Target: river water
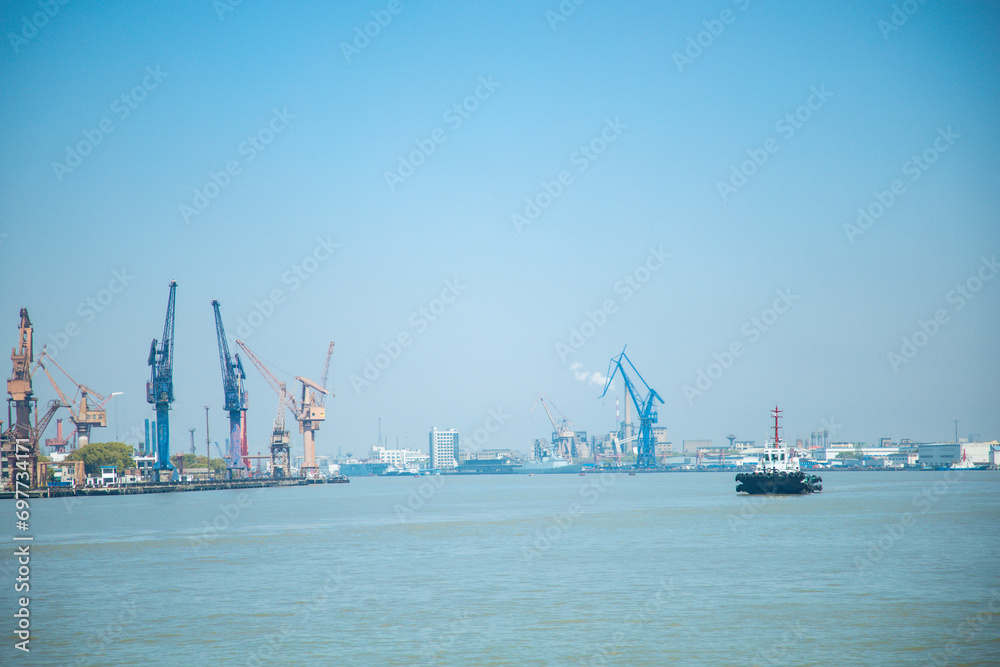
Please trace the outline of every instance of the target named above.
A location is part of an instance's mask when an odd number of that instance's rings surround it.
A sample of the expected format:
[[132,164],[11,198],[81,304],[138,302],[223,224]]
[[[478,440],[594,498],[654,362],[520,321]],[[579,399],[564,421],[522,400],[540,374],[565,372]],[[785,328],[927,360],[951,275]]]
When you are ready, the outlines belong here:
[[[824,493],[800,497],[737,496],[732,473],[614,474],[352,479],[350,484],[241,491],[223,491],[31,501],[31,653],[14,651],[11,637],[0,650],[0,664],[329,665],[853,665],[1000,664],[1000,473],[986,471],[824,472]],[[3,550],[4,608],[14,609],[12,549]]]

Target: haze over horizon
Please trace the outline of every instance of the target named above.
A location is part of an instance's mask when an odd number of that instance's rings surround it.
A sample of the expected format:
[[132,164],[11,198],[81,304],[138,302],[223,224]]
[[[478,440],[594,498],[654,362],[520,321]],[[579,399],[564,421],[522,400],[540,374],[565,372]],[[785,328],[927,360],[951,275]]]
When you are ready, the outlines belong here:
[[[514,2],[496,6],[390,1],[270,6],[229,2],[63,4],[17,0],[0,7],[3,147],[0,163],[0,345],[15,346],[19,310],[27,307],[34,325],[36,355],[44,346],[73,377],[103,394],[123,392],[108,404],[108,429],[94,431],[93,442],[134,437],[155,411],[144,399],[150,341],[162,334],[169,281],[178,281],[171,452],[188,451],[190,427],[203,454],[206,403],[210,407],[212,439],[223,444],[227,429],[211,300],[219,299],[232,351],[239,337],[292,388],[296,374],[319,380],[329,341],[335,341],[326,420],[316,437],[317,455],[365,454],[381,428],[390,445],[425,449],[430,428],[459,428],[464,448],[529,448],[552,429],[534,401],[543,390],[578,429],[600,436],[615,427],[615,390],[599,401],[610,359],[623,350],[663,400],[658,419],[672,439],[765,439],[774,405],[783,409],[788,440],[828,428],[831,441],[952,441],[955,433],[1000,439],[1000,228],[999,224],[1000,8],[996,3],[890,2],[809,5],[731,0],[651,8],[645,3]],[[278,399],[246,358],[251,453],[266,452]],[[40,409],[55,395],[42,373],[33,378]],[[492,416],[504,423],[482,443],[472,437]],[[302,455],[302,438],[292,427],[292,454]]]

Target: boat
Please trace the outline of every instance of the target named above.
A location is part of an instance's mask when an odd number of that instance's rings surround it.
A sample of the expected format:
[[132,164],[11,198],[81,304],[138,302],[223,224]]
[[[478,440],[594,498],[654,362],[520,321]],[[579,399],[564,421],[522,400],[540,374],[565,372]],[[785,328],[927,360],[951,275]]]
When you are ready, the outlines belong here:
[[525,461],[522,466],[513,469],[514,474],[531,474],[538,473],[542,474],[563,473],[578,473],[582,471],[582,464],[572,462],[560,456],[542,456],[540,460],[530,461]]
[[777,406],[772,412],[774,419],[774,440],[766,440],[757,464],[752,472],[736,474],[736,493],[784,495],[808,494],[822,491],[822,479],[818,476],[805,473],[800,469],[798,454],[794,448],[787,447],[780,437],[779,426],[780,411]]

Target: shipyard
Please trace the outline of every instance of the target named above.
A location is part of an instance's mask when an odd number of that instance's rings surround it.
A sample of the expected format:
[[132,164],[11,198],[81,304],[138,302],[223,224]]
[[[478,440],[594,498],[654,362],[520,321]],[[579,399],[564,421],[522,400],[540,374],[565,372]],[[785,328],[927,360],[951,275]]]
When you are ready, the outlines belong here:
[[[377,441],[366,456],[316,456],[315,435],[325,418],[326,384],[336,343],[330,341],[320,382],[296,375],[301,388],[299,399],[240,338],[233,342],[276,394],[278,407],[266,455],[251,455],[247,429],[248,398],[244,384],[246,374],[239,352],[231,352],[218,300],[212,300],[224,398],[230,425],[224,451],[215,441],[217,457],[213,460],[209,405],[205,405],[205,457],[198,456],[194,428],[189,428],[189,452],[171,452],[169,412],[173,399],[173,361],[176,282],[171,282],[162,339],[152,341],[147,361],[152,376],[145,390],[156,417],[145,421],[144,438],[135,449],[116,442],[117,452],[100,460],[77,454],[89,451],[92,429],[107,427],[107,402],[122,392],[114,392],[105,397],[77,381],[47,352],[47,344],[36,355],[33,344],[34,328],[26,308],[21,309],[8,389],[8,427],[2,431],[2,497],[13,497],[23,481],[32,497],[90,496],[297,486],[349,482],[351,477],[425,475],[580,474],[608,471],[644,472],[737,471],[738,491],[769,492],[785,487],[783,475],[759,486],[750,482],[777,457],[769,455],[769,447],[784,446],[798,479],[819,480],[816,475],[804,475],[798,470],[884,470],[1000,467],[1000,442],[973,442],[958,437],[957,419],[953,443],[920,443],[883,437],[875,448],[863,443],[830,443],[828,429],[795,439],[794,446],[785,442],[775,408],[773,437],[761,445],[729,435],[728,446],[714,446],[711,440],[683,440],[677,448],[668,438],[666,426],[658,425],[661,396],[647,383],[624,351],[610,362],[607,375],[593,374],[605,380],[603,399],[618,376],[623,386],[624,415],[616,398],[615,421],[619,428],[599,437],[577,429],[544,392],[539,393],[529,413],[540,407],[552,429],[549,438],[535,438],[529,452],[483,447],[512,417],[502,406],[489,409],[482,425],[463,438],[457,428],[430,429],[427,449],[390,448],[379,418]],[[415,340],[404,330],[365,366],[365,379],[350,377],[356,393],[373,382]],[[439,298],[412,314],[409,322],[415,327],[443,314],[466,287],[447,280]],[[40,369],[55,394],[40,415],[33,380]],[[286,411],[292,415],[302,435],[302,456],[292,455],[290,432],[285,425]],[[122,290],[131,278],[124,269],[108,284],[106,302],[110,304],[117,280]],[[52,375],[58,370],[75,389],[68,395]],[[74,432],[64,435],[60,411],[66,410]],[[718,363],[727,369],[743,351],[739,349]],[[55,438],[42,438],[55,419]],[[111,462],[116,454],[129,463],[125,467]],[[91,301],[94,309],[102,304],[100,291]],[[284,298],[278,289],[273,302],[280,305]],[[471,440],[478,450],[461,447]],[[237,328],[248,326],[241,317]]]
[[0,5],[10,49],[0,65],[4,84],[0,192],[0,372],[8,408],[0,411],[0,504],[8,518],[0,569],[7,595],[0,665],[643,666],[996,664],[1000,544],[1000,189],[995,185],[1000,144],[1000,2],[762,3],[433,2],[125,3],[11,0]]

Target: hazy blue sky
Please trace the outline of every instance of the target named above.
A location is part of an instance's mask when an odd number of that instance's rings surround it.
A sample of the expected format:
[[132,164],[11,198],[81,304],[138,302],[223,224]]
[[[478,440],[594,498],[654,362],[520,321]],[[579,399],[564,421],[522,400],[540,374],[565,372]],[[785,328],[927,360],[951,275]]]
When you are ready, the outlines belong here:
[[[994,2],[767,3],[511,2],[472,7],[457,2],[272,3],[72,3],[13,1],[1,8],[0,342],[13,347],[19,307],[28,307],[37,337],[77,379],[104,393],[121,390],[100,440],[122,437],[154,412],[144,399],[149,343],[162,332],[169,280],[178,280],[173,450],[187,449],[189,426],[204,447],[204,404],[211,404],[213,440],[227,431],[211,301],[220,300],[229,338],[242,338],[282,376],[320,377],[328,341],[336,341],[327,421],[317,435],[317,453],[362,452],[375,441],[379,416],[390,443],[425,448],[430,427],[461,429],[467,447],[495,410],[505,423],[481,446],[525,449],[552,430],[532,404],[543,389],[577,428],[600,434],[614,427],[615,398],[598,399],[609,359],[623,349],[665,401],[659,414],[672,439],[764,438],[773,405],[784,408],[788,437],[830,428],[833,440],[951,439],[957,417],[961,434],[1000,438],[1000,300],[998,204],[1000,7]],[[265,451],[277,399],[248,362],[251,451]],[[408,342],[394,358],[377,356],[401,336]],[[41,399],[54,396],[43,377],[35,376]],[[384,366],[361,385],[368,363]]]

